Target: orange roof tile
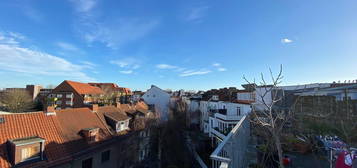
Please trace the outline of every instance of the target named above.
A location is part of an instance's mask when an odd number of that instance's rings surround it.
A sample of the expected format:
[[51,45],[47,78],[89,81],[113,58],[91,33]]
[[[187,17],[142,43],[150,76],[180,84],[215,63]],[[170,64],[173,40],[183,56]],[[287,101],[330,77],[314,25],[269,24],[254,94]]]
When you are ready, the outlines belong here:
[[60,110],[56,111],[56,116],[55,116],[58,120],[61,127],[62,132],[67,141],[82,139],[82,137],[78,134],[82,129],[89,128],[100,128],[100,137],[99,135],[100,140],[104,140],[110,137],[110,133],[109,133],[105,124],[97,117],[96,113],[91,111],[89,108],[85,107],[83,108],[72,108]]
[[99,87],[91,86],[90,84],[77,82],[66,80],[63,82],[67,82],[74,90],[80,94],[103,94],[104,92]]
[[100,118],[105,121],[104,115],[113,119],[120,121],[129,119],[129,118],[124,111],[120,109],[113,106],[105,106],[103,107],[99,107],[98,112],[96,113],[98,113]]
[[34,136],[38,136],[45,139],[45,148],[44,152],[48,160],[46,161],[38,162],[35,164],[41,164],[51,162],[64,157],[68,155],[68,153],[64,147],[65,140],[58,131],[56,127],[55,122],[56,118],[52,116],[47,116],[41,112],[32,112],[34,113],[10,114],[4,115],[0,115],[0,117],[4,118],[5,122],[0,124],[0,168],[6,168],[11,167],[7,153],[9,149],[6,146],[6,142],[10,139],[15,139],[29,137]]

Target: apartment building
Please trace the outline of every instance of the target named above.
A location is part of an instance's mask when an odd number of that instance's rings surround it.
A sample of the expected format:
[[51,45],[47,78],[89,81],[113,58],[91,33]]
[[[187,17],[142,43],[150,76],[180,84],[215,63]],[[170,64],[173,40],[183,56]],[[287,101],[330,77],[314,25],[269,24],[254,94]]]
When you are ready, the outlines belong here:
[[[127,115],[127,111],[119,106],[110,106],[100,107],[95,104],[89,107],[85,107],[56,110],[51,106],[44,111],[12,114],[0,114],[0,168],[20,167],[46,167],[69,168],[99,168],[104,167],[108,168],[127,167],[132,166],[142,160],[147,156],[148,152],[147,145],[144,151],[141,147],[144,141],[134,138],[135,132],[131,132],[130,124],[131,118]],[[140,112],[148,110],[144,104],[140,105]],[[136,112],[136,105],[129,107]],[[147,155],[141,155],[142,151]]]
[[93,86],[86,83],[75,82],[73,81],[65,80],[55,88],[54,88],[52,92],[49,96],[49,98],[52,98],[52,103],[55,104],[56,109],[76,108],[81,107],[87,106],[94,103],[98,103],[100,101],[100,97],[104,94],[103,90],[98,87]]

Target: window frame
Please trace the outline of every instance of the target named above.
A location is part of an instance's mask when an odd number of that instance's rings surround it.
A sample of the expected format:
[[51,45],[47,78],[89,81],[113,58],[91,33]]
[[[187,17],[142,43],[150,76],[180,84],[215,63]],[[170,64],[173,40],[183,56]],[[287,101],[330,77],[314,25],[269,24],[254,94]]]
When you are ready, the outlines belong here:
[[111,150],[107,150],[101,153],[101,163],[104,163],[110,161],[110,158]]
[[[82,160],[81,165],[82,168],[93,168],[93,158],[92,157]],[[84,165],[84,163],[88,162],[89,161],[90,161],[90,165]]]

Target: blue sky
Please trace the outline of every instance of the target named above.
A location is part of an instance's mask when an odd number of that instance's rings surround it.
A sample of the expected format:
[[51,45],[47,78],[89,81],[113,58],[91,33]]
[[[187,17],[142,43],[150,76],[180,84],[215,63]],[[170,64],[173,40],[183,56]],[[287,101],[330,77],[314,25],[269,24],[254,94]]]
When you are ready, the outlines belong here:
[[0,1],[0,88],[9,87],[21,87],[27,84],[56,85],[65,79],[86,82],[113,82],[125,87],[144,90],[154,84],[162,88],[197,90],[233,86],[239,87],[245,81],[241,78],[244,75],[251,79],[258,78],[261,72],[267,73],[269,67],[277,71],[281,63],[284,68],[284,84],[296,84],[352,80],[357,79],[357,1],[353,0],[235,0],[212,1],[196,0],[177,1],[169,0],[132,0],[128,1],[110,0],[13,0],[9,1]]

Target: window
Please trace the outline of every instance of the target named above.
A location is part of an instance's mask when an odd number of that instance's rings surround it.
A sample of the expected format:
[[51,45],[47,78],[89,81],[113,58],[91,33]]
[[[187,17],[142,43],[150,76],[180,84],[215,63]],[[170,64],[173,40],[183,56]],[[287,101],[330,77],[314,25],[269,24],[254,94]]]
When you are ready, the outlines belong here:
[[92,168],[92,160],[94,159],[90,158],[89,159],[83,160],[82,163],[82,168]]
[[43,152],[44,148],[43,144],[45,143],[45,139],[35,136],[33,137],[27,137],[9,140],[9,144],[10,142],[12,147],[10,152],[12,156],[14,156],[12,164],[16,165],[17,164],[23,162],[29,161],[29,160],[33,161],[38,161],[43,159]]
[[241,115],[241,111],[240,107],[237,107],[237,115],[240,116]]
[[56,101],[56,104],[60,105],[61,103],[62,105],[62,101]]
[[107,151],[103,152],[102,151],[101,158],[101,162],[103,163],[110,160],[110,150]]
[[62,94],[57,94],[57,98],[62,98]]
[[153,97],[156,97],[154,94]]
[[72,94],[66,94],[66,98],[72,98]]
[[22,148],[21,153],[21,161],[25,161],[31,159],[39,158],[40,156],[40,146],[38,143],[38,145],[25,148]]
[[66,105],[72,105],[72,101],[66,101]]

